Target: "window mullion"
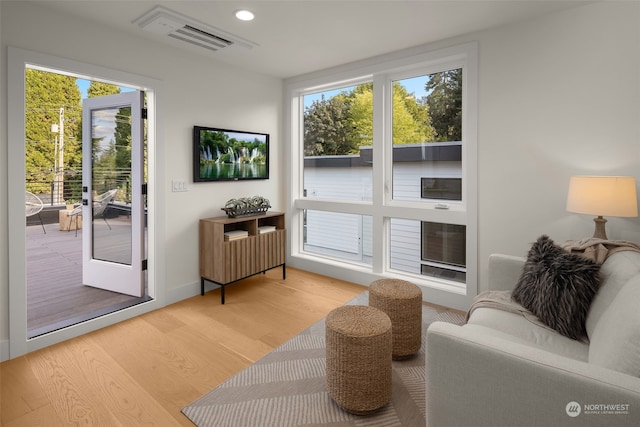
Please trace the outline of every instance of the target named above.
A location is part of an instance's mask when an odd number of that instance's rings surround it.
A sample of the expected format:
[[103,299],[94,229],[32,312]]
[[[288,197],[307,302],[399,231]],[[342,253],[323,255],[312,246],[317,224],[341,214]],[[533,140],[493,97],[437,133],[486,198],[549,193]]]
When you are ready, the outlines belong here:
[[373,230],[384,230],[380,232],[373,232],[372,239],[373,246],[372,257],[372,269],[374,273],[383,273],[389,264],[387,247],[389,238],[388,223],[384,215],[384,206],[388,197],[390,182],[389,172],[391,163],[388,157],[388,151],[385,141],[387,133],[387,122],[390,112],[387,100],[386,79],[384,75],[374,75],[373,80],[373,180],[373,201],[372,212]]

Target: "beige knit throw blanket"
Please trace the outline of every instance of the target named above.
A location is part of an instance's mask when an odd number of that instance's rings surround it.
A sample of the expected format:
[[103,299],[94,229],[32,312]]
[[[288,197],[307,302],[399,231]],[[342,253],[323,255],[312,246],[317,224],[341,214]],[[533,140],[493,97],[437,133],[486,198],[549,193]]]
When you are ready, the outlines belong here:
[[632,251],[640,252],[640,245],[632,242],[621,240],[608,240],[596,238],[586,238],[588,239],[574,240],[569,240],[560,245],[565,251],[583,256],[601,264],[605,261],[607,257],[617,252],[629,250]]
[[475,297],[469,310],[467,313],[465,322],[468,321],[473,311],[479,308],[493,308],[521,315],[527,320],[532,323],[550,330],[553,330],[540,321],[538,317],[527,309],[522,306],[518,303],[511,299],[511,291],[501,291],[492,290],[481,293]]

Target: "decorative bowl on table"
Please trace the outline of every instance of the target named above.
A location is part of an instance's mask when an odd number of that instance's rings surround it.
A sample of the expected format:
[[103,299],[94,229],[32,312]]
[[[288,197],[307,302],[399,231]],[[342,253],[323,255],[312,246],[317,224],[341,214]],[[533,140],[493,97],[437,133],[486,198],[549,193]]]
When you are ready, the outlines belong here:
[[269,200],[260,196],[254,196],[245,198],[233,199],[227,201],[224,208],[220,208],[226,213],[229,218],[235,218],[258,215],[264,215],[271,206]]

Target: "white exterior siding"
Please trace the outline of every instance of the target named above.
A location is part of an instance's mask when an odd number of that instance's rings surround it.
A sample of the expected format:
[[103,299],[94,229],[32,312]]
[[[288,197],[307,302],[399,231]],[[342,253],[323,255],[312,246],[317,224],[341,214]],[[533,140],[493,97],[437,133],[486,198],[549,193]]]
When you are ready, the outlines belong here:
[[421,242],[420,221],[393,218],[390,221],[391,230],[390,243],[391,248],[390,259],[390,268],[416,274],[420,274],[421,270],[421,265],[420,261],[421,253]]
[[307,223],[306,228],[306,244],[321,248],[356,254],[360,254],[361,228],[361,221],[358,215],[308,210],[306,214]]
[[372,193],[372,169],[369,167],[352,167],[348,168],[338,167],[306,167],[304,173],[304,187],[308,198],[315,198],[338,199],[362,201],[370,201]]

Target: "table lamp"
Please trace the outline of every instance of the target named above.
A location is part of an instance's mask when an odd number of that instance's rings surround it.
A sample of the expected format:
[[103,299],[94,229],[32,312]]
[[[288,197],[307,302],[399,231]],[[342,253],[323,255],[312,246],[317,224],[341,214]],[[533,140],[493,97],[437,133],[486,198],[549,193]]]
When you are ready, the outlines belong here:
[[598,215],[594,218],[595,226],[594,238],[607,239],[605,228],[606,220],[603,216],[626,217],[638,217],[638,211],[635,178],[630,176],[572,176],[570,180],[566,207],[567,211],[576,213]]

